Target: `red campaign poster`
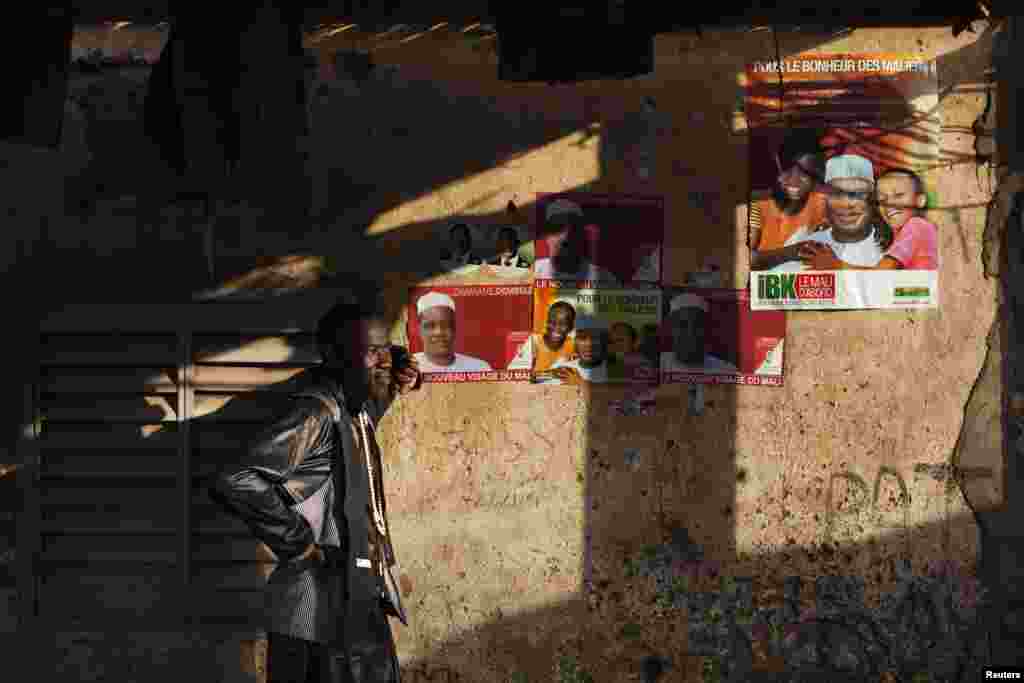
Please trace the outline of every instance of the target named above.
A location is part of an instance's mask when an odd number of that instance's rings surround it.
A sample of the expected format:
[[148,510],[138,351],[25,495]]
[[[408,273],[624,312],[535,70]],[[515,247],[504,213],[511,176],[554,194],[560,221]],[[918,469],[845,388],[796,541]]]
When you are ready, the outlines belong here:
[[781,386],[783,382],[783,351],[785,335],[785,311],[751,311],[749,292],[745,290],[674,287],[664,289],[661,337],[661,383],[716,384],[735,384]]
[[655,284],[660,282],[664,236],[664,203],[661,197],[575,193],[538,195],[535,223],[535,248],[534,277],[538,280],[558,280],[576,283],[579,288]]
[[419,287],[411,289],[408,306],[407,329],[410,350],[417,361],[425,382],[529,381],[530,366],[521,367],[513,362],[531,331],[532,295],[530,284],[515,285],[478,285]]

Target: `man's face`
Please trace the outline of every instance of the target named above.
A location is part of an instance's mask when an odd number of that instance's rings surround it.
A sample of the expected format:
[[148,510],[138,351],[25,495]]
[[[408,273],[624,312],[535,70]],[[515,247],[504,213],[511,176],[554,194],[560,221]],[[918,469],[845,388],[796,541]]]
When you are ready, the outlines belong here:
[[604,362],[607,355],[607,334],[599,330],[578,330],[577,332],[575,348],[582,366],[587,367],[594,367]]
[[550,347],[557,349],[563,345],[572,329],[574,324],[574,315],[563,307],[549,309],[545,330],[545,339]]
[[676,357],[680,362],[691,364],[703,364],[704,359],[706,328],[705,330],[706,315],[703,310],[696,308],[684,308],[676,312],[672,327],[673,341],[673,350]]
[[910,176],[900,173],[896,173],[880,178],[877,185],[877,198],[883,218],[895,230],[899,230],[908,220],[914,216],[916,210],[924,207],[927,200],[925,196],[915,192],[915,183]]
[[420,330],[424,343],[424,350],[428,358],[433,362],[440,364],[449,364],[454,357],[455,323],[455,315],[453,310],[446,306],[434,306],[423,311],[420,317]]
[[509,257],[513,255],[517,248],[515,235],[511,234],[507,231],[502,231],[499,235],[497,246],[498,255],[504,257]]
[[552,233],[546,238],[551,258],[558,270],[565,272],[573,272],[577,270],[582,260],[583,252],[583,234],[582,227],[574,220],[568,224],[556,228],[557,232]]
[[827,200],[827,208],[830,225],[837,231],[841,233],[855,233],[863,229],[870,222],[871,214],[870,199],[873,184],[868,180],[860,178],[833,179],[829,185]]
[[620,358],[625,356],[635,350],[635,341],[630,328],[625,325],[615,325],[611,328],[609,348],[610,353]]
[[464,226],[455,226],[451,232],[451,241],[453,250],[458,254],[462,254],[470,250],[471,242],[471,238],[468,229]]
[[795,202],[804,201],[815,186],[815,182],[813,176],[814,160],[812,156],[808,154],[797,158],[790,168],[783,168],[777,154],[775,160],[778,171],[777,182],[786,198]]
[[375,395],[382,395],[390,389],[392,364],[391,345],[387,326],[383,321],[373,320],[358,320],[337,330],[334,344],[327,351],[325,361],[328,368],[343,375],[350,384],[354,383],[357,388],[368,390]]

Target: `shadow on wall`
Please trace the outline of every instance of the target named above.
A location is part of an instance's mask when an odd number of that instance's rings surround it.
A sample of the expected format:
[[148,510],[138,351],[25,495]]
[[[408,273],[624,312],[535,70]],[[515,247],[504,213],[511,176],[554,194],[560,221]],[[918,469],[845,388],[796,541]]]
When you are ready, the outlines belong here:
[[[902,531],[903,536],[868,545],[833,543],[830,550],[794,547],[792,552],[751,556],[735,564],[738,467],[735,458],[736,389],[722,386],[710,390],[704,416],[689,416],[684,393],[673,387],[659,389],[658,417],[610,419],[609,403],[621,390],[598,386],[578,396],[575,389],[544,389],[544,399],[577,400],[582,433],[579,444],[584,536],[580,564],[559,556],[541,580],[575,587],[568,600],[518,614],[500,605],[448,605],[448,609],[478,610],[477,626],[453,619],[449,636],[429,645],[430,655],[409,663],[410,681],[550,681],[552,661],[577,659],[600,682],[638,672],[646,656],[664,657],[674,664],[667,680],[683,680],[686,625],[679,610],[664,605],[664,592],[641,577],[626,577],[627,561],[647,546],[668,544],[681,527],[703,548],[703,559],[732,567],[730,573],[776,577],[792,566],[854,574],[884,583],[894,580],[892,558],[906,556],[908,534],[941,555],[944,537],[967,534],[975,522],[965,517]],[[327,131],[340,134],[332,147],[339,156],[324,162],[330,197],[323,222],[302,235],[293,230],[237,229],[238,247],[226,250],[231,272],[248,273],[260,254],[345,254],[347,261],[336,268],[339,283],[358,276],[383,288],[390,302],[403,301],[405,289],[437,271],[421,254],[435,252],[437,229],[453,218],[470,215],[481,197],[462,197],[448,185],[497,166],[588,126],[581,110],[554,124],[535,117],[525,103],[513,114],[498,101],[448,93],[441,82],[403,80],[400,72],[379,73],[361,86],[363,95],[345,102],[369,101],[368,92],[390,103],[367,114],[373,129],[347,128],[344,116],[331,116]],[[113,282],[98,276],[83,284],[82,297],[103,293],[104,302],[127,296],[115,286],[143,267],[151,290],[182,300],[198,289],[199,270],[181,267],[198,249],[187,243],[155,246],[138,242],[128,253],[116,254],[102,266]],[[208,432],[224,446],[236,445],[265,406],[257,396],[235,400],[195,422],[199,440]],[[174,515],[159,519],[152,512],[156,490],[122,482],[110,487],[111,500],[130,492],[143,523],[159,528],[174,527]],[[210,539],[208,548],[218,546],[222,560],[252,559],[251,544],[235,524],[230,543]],[[416,222],[402,219],[401,207],[436,195],[434,211],[445,219]],[[625,462],[623,433],[651,444],[637,470]],[[708,249],[731,254],[735,236],[728,220],[705,243]],[[590,189],[622,172],[619,157],[602,149],[598,176]],[[474,122],[460,128],[458,140],[430,130],[437,119]],[[53,250],[40,254],[62,270],[59,231],[69,226],[51,226]],[[785,46],[787,54],[818,46],[821,40],[803,35]],[[159,422],[167,411],[136,405],[132,414]],[[161,428],[145,440],[147,449],[174,438],[173,432]],[[515,195],[516,182],[493,186],[494,196]],[[548,452],[539,438],[529,445],[545,457],[564,458],[567,454]],[[737,159],[746,141],[736,137],[724,140]],[[92,272],[96,263],[68,264],[66,272]],[[384,233],[370,229],[382,216],[395,225]],[[472,220],[499,223],[507,217],[497,213]],[[485,666],[491,677],[476,679],[468,672]],[[474,396],[494,387],[459,387]],[[524,217],[534,205],[516,198]],[[525,407],[509,421],[532,418]],[[408,598],[415,617],[418,586]],[[956,63],[956,54],[941,58],[939,64]],[[43,446],[58,428],[47,426]],[[173,456],[161,461],[174,471]],[[74,438],[72,418],[65,438]],[[556,555],[555,549],[541,549],[541,555]],[[723,270],[735,268],[727,258]]]

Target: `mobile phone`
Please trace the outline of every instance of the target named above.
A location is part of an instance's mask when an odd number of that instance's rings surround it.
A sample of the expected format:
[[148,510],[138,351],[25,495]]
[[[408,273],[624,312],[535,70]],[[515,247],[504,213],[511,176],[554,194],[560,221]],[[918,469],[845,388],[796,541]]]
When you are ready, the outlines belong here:
[[410,364],[410,360],[411,356],[406,348],[398,345],[392,345],[391,349],[392,363],[392,368],[394,373],[398,373],[407,368]]

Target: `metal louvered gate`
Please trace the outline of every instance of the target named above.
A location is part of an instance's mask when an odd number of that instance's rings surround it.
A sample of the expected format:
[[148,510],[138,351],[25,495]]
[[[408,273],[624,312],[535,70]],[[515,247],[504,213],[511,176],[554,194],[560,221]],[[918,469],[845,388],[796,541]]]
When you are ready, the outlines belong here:
[[242,456],[245,439],[271,415],[266,396],[295,389],[306,369],[318,362],[312,336],[316,320],[340,293],[317,289],[303,295],[258,302],[144,306],[104,305],[70,307],[41,321],[37,382],[25,389],[31,396],[20,454],[23,501],[17,532],[19,629],[147,631],[193,628],[259,632],[263,582],[275,562],[271,551],[255,541],[243,524],[221,513],[205,493],[205,479],[225,463]]

